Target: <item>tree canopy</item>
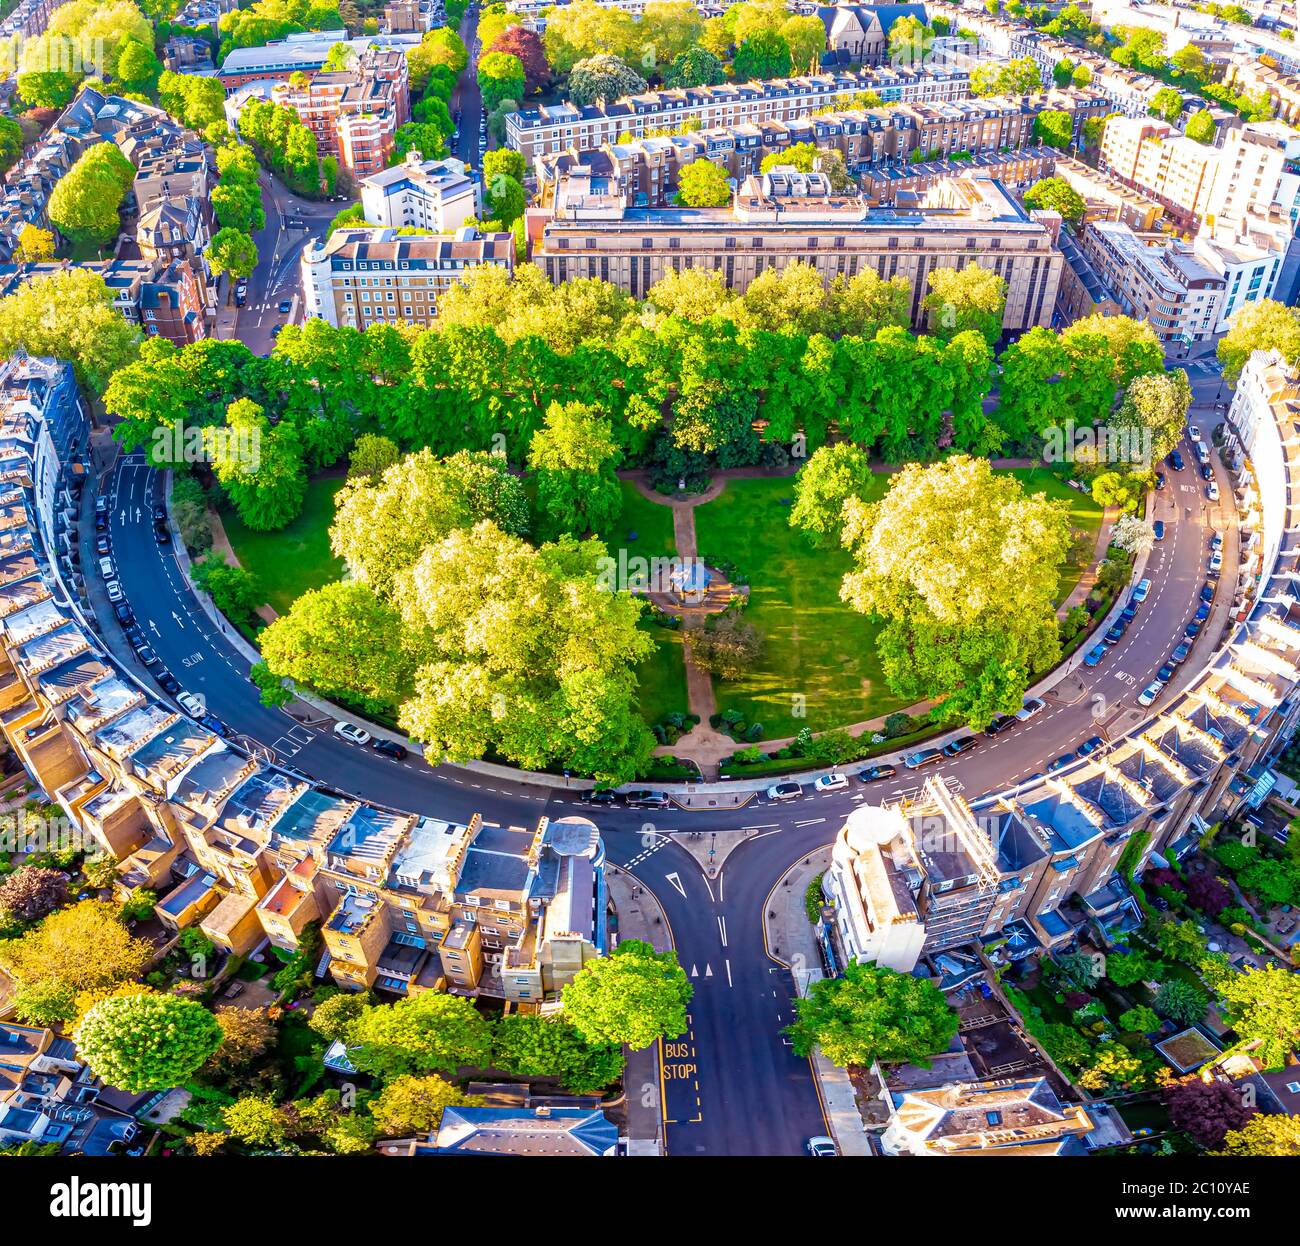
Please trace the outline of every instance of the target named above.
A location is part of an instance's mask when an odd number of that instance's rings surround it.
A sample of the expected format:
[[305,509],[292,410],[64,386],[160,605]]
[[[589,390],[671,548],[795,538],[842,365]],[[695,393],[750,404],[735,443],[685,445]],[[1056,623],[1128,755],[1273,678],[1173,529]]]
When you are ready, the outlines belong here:
[[597,958],[587,963],[561,993],[564,1019],[590,1044],[623,1043],[638,1051],[660,1038],[674,1037],[686,1030],[686,1006],[694,992],[673,951],[655,952],[651,945],[636,939],[623,939],[609,956]]

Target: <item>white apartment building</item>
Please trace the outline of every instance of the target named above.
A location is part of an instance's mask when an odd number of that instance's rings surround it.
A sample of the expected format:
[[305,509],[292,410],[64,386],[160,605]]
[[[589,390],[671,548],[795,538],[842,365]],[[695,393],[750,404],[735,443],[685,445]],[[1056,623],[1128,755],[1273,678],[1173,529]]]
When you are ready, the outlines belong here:
[[360,184],[362,204],[366,221],[373,225],[396,229],[411,227],[430,230],[436,233],[451,233],[478,218],[482,206],[481,181],[477,174],[470,172],[462,161],[451,157],[435,160],[424,160],[418,151],[410,151],[403,163],[362,179]]

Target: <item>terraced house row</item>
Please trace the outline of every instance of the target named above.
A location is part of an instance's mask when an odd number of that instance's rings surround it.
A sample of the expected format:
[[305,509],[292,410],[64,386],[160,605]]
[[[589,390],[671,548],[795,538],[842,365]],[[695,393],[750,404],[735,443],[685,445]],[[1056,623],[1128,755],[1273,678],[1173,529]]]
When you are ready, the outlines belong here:
[[1231,630],[1198,678],[1169,706],[1071,767],[1004,792],[971,797],[957,794],[937,775],[913,799],[855,811],[837,839],[824,890],[835,901],[834,942],[841,955],[909,972],[920,957],[977,941],[997,963],[1071,943],[1083,929],[1106,946],[1142,922],[1138,906],[1117,866],[1126,847],[1137,839],[1135,870],[1140,874],[1147,862],[1182,859],[1211,826],[1263,800],[1271,784],[1269,760],[1300,720],[1300,614],[1293,586],[1300,554],[1300,452],[1295,435],[1300,409],[1300,377],[1275,353],[1255,352],[1242,375],[1231,406],[1226,452],[1234,464],[1245,551]]
[[481,992],[533,1005],[556,992],[607,945],[604,848],[596,825],[576,816],[519,828],[485,824],[477,815],[464,824],[390,810],[316,788],[298,776],[267,766],[165,702],[115,665],[76,602],[69,526],[75,478],[84,474],[86,426],[67,364],[13,358],[0,372],[0,730],[24,769],[67,818],[73,831],[119,860],[121,895],[143,887],[158,893],[157,918],[173,931],[196,925],[228,953],[248,953],[266,941],[292,951],[318,929],[333,980],[346,989],[372,987],[398,995],[421,990]]

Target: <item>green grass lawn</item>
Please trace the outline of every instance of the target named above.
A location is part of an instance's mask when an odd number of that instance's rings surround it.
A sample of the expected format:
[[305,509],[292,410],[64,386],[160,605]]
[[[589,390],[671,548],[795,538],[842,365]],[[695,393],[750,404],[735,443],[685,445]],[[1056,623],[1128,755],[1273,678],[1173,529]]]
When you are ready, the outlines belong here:
[[671,507],[650,501],[630,482],[623,479],[620,483],[623,500],[623,509],[606,533],[600,534],[612,557],[618,558],[620,550],[627,550],[627,559],[638,558],[670,557],[676,554],[676,548],[673,530],[673,512]]
[[1091,495],[1072,488],[1046,468],[1010,469],[1010,474],[1017,478],[1029,492],[1045,494],[1049,499],[1064,499],[1069,505],[1069,522],[1073,528],[1087,532],[1092,541],[1088,554],[1080,560],[1068,560],[1061,568],[1057,600],[1058,604],[1068,596],[1091,560],[1091,552],[1101,527],[1103,508],[1092,499]]
[[279,613],[286,613],[299,595],[341,578],[345,564],[330,552],[328,529],[334,518],[334,496],[346,481],[343,475],[316,477],[309,482],[302,514],[284,529],[274,532],[256,532],[246,527],[232,510],[223,511],[222,522],[235,554],[242,566],[259,576],[266,591],[266,602]]

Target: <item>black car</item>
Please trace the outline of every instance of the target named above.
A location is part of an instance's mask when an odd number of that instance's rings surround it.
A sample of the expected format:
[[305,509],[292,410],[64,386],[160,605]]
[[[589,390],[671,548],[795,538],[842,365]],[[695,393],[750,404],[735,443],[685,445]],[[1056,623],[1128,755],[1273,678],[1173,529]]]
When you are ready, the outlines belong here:
[[1176,449],[1169,453],[1166,459],[1168,466],[1175,471],[1183,470],[1184,462],[1180,452]]
[[156,681],[163,690],[169,694],[174,695],[181,690],[179,683],[171,673],[163,667],[154,673]]
[[230,727],[221,720],[212,714],[205,714],[198,720],[200,724],[216,734],[225,737],[232,734]]
[[132,625],[127,628],[125,632],[126,638],[133,649],[138,650],[145,647],[147,642],[143,632],[138,626]]
[[160,660],[155,652],[146,644],[139,647],[136,651],[136,655],[139,661],[148,668],[160,664]]
[[666,808],[668,804],[668,797],[663,793],[649,790],[639,789],[628,792],[625,797],[626,804],[633,808]]
[[1210,612],[1210,608],[1209,604],[1203,602],[1198,608],[1194,616],[1194,620],[1203,623],[1209,616]]
[[375,751],[397,760],[404,760],[408,755],[408,750],[403,746],[387,739],[375,738],[371,744]]
[[278,311],[281,313],[287,313],[291,311],[292,307],[292,300],[281,300],[278,305]]
[[1157,491],[1165,489],[1166,484],[1166,477],[1164,473],[1158,472],[1155,475],[1155,487]]
[[1137,604],[1130,601],[1121,612],[1121,618],[1126,624],[1132,622],[1136,617],[1138,610]]
[[944,746],[943,751],[946,756],[955,757],[975,747],[977,743],[976,737],[968,735],[954,740]]
[[152,518],[156,524],[165,524],[168,518],[166,506],[160,503],[155,503],[152,507]]
[[608,789],[593,789],[582,794],[580,799],[590,804],[603,805],[614,805],[617,799],[615,792]]
[[1203,602],[1208,603],[1212,602],[1214,595],[1214,587],[1208,582],[1202,586],[1200,593],[1200,597]]
[[896,777],[897,768],[890,764],[883,764],[866,768],[858,774],[859,780],[865,783]]
[[1203,463],[1200,466],[1200,471],[1203,481],[1208,482],[1213,479],[1213,472],[1209,464]]
[[986,729],[984,733],[987,738],[994,738],[1003,731],[1015,725],[1017,720],[1015,716],[1003,714],[994,719]]
[[1099,736],[1095,736],[1090,738],[1080,745],[1078,752],[1078,756],[1088,756],[1103,746],[1104,742],[1103,738]]
[[1174,665],[1170,662],[1166,662],[1157,673],[1156,679],[1162,683],[1168,683],[1172,677],[1174,672]]
[[1185,661],[1189,655],[1191,650],[1191,645],[1187,642],[1182,642],[1173,650],[1168,661],[1174,665],[1178,665]]
[[1126,629],[1126,624],[1122,621],[1116,623],[1106,634],[1104,638],[1104,643],[1111,645],[1117,644],[1123,636]]
[[1058,771],[1077,759],[1077,753],[1073,752],[1069,752],[1061,755],[1054,759],[1048,766],[1048,773]]
[[97,513],[95,517],[95,532],[106,532],[109,526],[108,519],[108,515],[104,513]]
[[119,623],[125,626],[131,624],[134,620],[133,612],[129,604],[125,602],[120,602],[114,608],[114,613]]
[[1198,620],[1194,619],[1185,626],[1184,635],[1190,639],[1194,639],[1199,633],[1202,628],[1202,622]]
[[165,546],[171,544],[171,533],[164,527],[156,527],[154,531],[154,535],[156,543],[161,546]]

